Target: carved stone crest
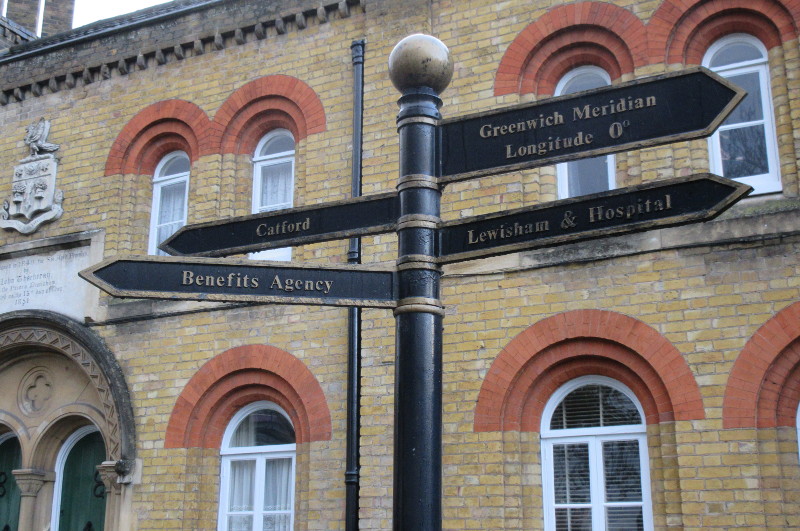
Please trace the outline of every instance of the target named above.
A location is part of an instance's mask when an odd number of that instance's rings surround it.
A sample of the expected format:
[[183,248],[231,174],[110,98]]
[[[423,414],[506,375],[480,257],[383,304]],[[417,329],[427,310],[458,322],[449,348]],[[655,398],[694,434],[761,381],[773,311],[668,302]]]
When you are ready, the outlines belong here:
[[58,160],[54,153],[59,149],[59,145],[47,141],[51,123],[43,118],[27,127],[24,141],[30,151],[30,155],[22,160],[14,169],[11,194],[3,203],[3,208],[0,212],[0,227],[19,231],[24,234],[29,234],[37,230],[42,223],[58,219],[63,213],[62,207],[63,193],[55,188]]

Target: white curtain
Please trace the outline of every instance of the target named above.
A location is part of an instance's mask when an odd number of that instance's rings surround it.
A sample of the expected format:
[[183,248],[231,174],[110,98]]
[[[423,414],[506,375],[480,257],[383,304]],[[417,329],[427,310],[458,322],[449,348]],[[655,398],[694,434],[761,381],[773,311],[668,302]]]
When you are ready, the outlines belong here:
[[250,514],[229,514],[228,531],[251,531],[253,526],[254,493],[256,460],[243,460],[241,461],[231,461],[231,470],[229,500],[229,505],[228,509],[230,513],[250,512]]
[[270,459],[266,460],[264,499],[264,531],[290,531],[292,503],[293,478],[292,473],[292,458],[281,458],[279,459]]
[[264,165],[261,169],[262,186],[261,187],[261,203],[260,208],[270,210],[291,207],[293,192],[293,187],[292,162],[281,162],[283,163]]
[[251,414],[242,421],[237,428],[232,438],[230,446],[235,447],[255,446],[255,430],[254,415]]

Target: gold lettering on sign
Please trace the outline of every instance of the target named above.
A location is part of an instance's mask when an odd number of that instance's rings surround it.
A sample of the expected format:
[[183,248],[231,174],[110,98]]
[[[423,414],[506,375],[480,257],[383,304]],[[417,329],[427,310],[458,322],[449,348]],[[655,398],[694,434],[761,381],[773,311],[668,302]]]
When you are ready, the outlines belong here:
[[664,194],[664,196],[657,199],[639,199],[636,203],[632,203],[625,206],[611,207],[600,206],[590,207],[588,210],[590,223],[613,220],[614,219],[630,219],[651,213],[664,211],[672,209],[672,202],[670,194]]
[[333,281],[329,280],[307,280],[286,278],[282,279],[276,274],[270,286],[270,289],[275,289],[287,292],[299,291],[320,292],[326,295],[329,293],[332,287]]
[[551,152],[567,149],[577,146],[587,145],[592,143],[594,139],[593,134],[584,134],[581,130],[574,136],[565,138],[559,137],[548,137],[548,141],[543,141],[536,144],[525,145],[516,147],[510,144],[506,145],[506,159],[535,155],[542,156],[546,155]]
[[292,223],[286,220],[272,224],[268,224],[264,223],[260,224],[256,227],[256,232],[257,236],[266,238],[310,230],[310,219],[308,216],[304,221],[300,221]]
[[482,138],[489,138],[524,132],[531,130],[536,130],[564,124],[565,120],[563,115],[556,110],[551,114],[547,115],[541,114],[537,117],[514,123],[497,126],[490,124],[485,124],[480,128],[479,133]]
[[549,231],[549,222],[546,220],[542,221],[525,223],[516,222],[512,224],[502,224],[495,228],[480,231],[472,230],[467,230],[467,241],[468,245],[472,245],[485,242],[495,241]]
[[223,275],[205,275],[197,274],[189,270],[183,270],[181,284],[185,286],[193,285],[211,287],[244,288],[257,288],[259,285],[259,280],[256,276],[242,275],[239,273],[229,273],[227,276]]
[[617,100],[610,100],[608,104],[600,105],[593,105],[587,104],[581,107],[573,107],[573,121],[584,120],[614,114],[656,106],[657,102],[656,96],[648,96],[646,97],[634,97],[620,98]]

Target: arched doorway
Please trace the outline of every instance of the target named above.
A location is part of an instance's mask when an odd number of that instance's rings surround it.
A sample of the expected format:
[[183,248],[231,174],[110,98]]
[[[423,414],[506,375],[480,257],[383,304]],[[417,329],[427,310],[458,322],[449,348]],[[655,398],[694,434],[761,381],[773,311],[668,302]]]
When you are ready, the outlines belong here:
[[93,426],[87,426],[78,430],[67,439],[59,452],[56,467],[55,501],[51,521],[51,531],[101,531],[104,527],[106,504],[106,490],[97,468],[105,460],[106,452],[101,433]]
[[2,467],[9,468],[7,483],[14,481],[19,487],[18,502],[9,502],[7,512],[16,511],[17,523],[9,524],[9,529],[57,529],[73,531],[112,529],[128,526],[132,508],[131,495],[135,466],[135,431],[129,394],[120,366],[103,341],[90,330],[66,317],[48,311],[28,310],[0,315],[0,397],[0,444],[13,435],[19,449],[17,462],[6,464],[4,451]]
[[21,464],[21,450],[18,438],[12,433],[0,434],[0,531],[12,531],[18,529],[20,492],[13,475],[12,471],[19,468]]

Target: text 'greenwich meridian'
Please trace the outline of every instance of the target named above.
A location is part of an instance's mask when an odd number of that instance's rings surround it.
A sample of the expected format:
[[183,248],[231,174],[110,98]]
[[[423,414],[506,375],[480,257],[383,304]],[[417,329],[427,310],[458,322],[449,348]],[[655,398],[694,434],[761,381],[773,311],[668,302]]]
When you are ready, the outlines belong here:
[[[505,144],[505,159],[534,156],[544,156],[550,153],[594,144],[596,134],[582,131],[573,131],[566,135],[553,135],[544,140],[531,144],[519,145]],[[573,106],[571,110],[571,119],[574,124],[606,116],[623,115],[630,112],[657,106],[657,97],[652,95],[641,97],[630,96],[611,100],[607,103],[600,105],[586,104]],[[556,110],[551,113],[541,114],[536,117],[501,125],[487,124],[482,125],[478,132],[481,138],[494,138],[534,131],[543,131],[565,125],[567,120],[562,112]],[[617,122],[610,127],[609,136],[616,139],[622,135],[622,127]]]

